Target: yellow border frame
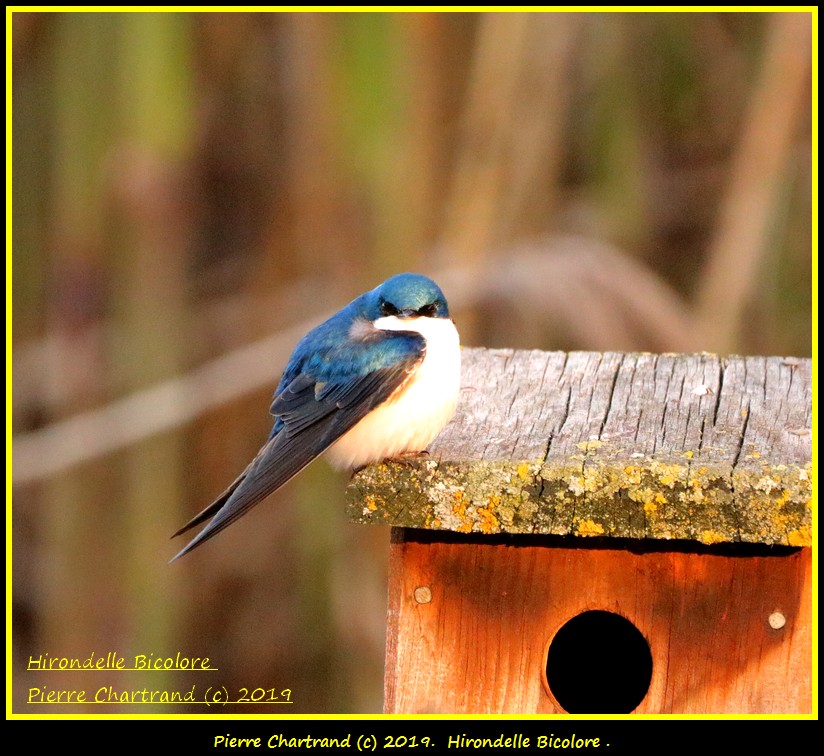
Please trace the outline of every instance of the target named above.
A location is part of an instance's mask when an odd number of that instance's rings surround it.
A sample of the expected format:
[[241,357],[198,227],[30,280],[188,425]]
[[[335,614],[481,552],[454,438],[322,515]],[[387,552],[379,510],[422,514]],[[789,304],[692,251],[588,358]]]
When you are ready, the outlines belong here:
[[[668,714],[608,715],[442,715],[264,714],[104,714],[21,714],[12,712],[12,536],[12,425],[12,326],[13,300],[12,271],[12,25],[12,15],[16,12],[237,12],[260,11],[293,12],[484,12],[488,11],[595,12],[810,12],[812,16],[813,50],[812,75],[812,161],[813,251],[818,248],[818,6],[488,6],[239,6],[6,6],[6,13],[6,154],[7,158],[6,181],[6,319],[6,437],[7,441],[6,466],[6,719],[39,720],[268,720],[344,720],[348,721],[383,720],[492,720],[496,721],[569,720],[724,720],[793,720],[818,718],[818,571],[817,547],[813,547],[812,609],[813,657],[812,663],[813,711],[810,715],[770,715],[754,714],[732,715],[690,715]],[[818,331],[816,314],[818,310],[818,255],[812,254],[812,361],[813,365],[812,434],[814,474],[818,448]],[[813,538],[817,546],[817,508],[813,498]]]

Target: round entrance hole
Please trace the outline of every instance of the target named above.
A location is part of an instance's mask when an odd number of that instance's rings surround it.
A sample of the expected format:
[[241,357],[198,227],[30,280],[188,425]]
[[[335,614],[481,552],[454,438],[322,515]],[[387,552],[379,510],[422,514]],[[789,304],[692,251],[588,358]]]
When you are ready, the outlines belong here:
[[652,657],[648,643],[639,630],[628,620],[620,615],[606,611],[596,610],[585,612],[569,620],[557,633],[550,644],[547,657],[546,670],[548,686],[557,701],[567,713],[630,713],[641,703],[649,688],[652,672]]

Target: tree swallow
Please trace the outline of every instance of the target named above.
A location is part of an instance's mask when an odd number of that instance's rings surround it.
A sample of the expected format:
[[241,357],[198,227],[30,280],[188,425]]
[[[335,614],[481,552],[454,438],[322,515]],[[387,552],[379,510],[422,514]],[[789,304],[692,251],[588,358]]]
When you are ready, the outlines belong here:
[[179,530],[174,537],[212,518],[205,528],[170,561],[174,561],[220,532],[325,452],[330,462],[338,468],[356,469],[382,459],[424,450],[450,420],[456,407],[460,383],[460,340],[441,289],[430,279],[421,275],[405,273],[395,276],[349,303],[346,307],[304,336],[291,356],[275,392],[270,411],[276,420],[267,442],[237,479],[214,501]]

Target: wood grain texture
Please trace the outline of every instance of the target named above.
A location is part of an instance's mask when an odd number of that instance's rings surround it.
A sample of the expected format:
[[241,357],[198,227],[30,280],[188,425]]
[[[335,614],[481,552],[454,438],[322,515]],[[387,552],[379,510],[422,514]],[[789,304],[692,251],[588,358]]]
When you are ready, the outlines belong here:
[[461,532],[545,534],[653,539],[683,539],[707,544],[735,542],[810,546],[811,362],[805,359],[773,357],[719,357],[715,355],[588,353],[464,349],[461,399],[454,419],[430,448],[430,457],[374,465],[358,473],[349,485],[347,506],[352,521]]
[[[644,635],[654,660],[649,690],[633,713],[810,713],[812,704],[810,549],[762,549],[751,555],[712,553],[720,548],[695,546],[692,552],[657,550],[641,553],[615,548],[592,548],[597,541],[539,536],[460,536],[392,528],[385,710],[390,713],[563,713],[547,684],[545,671],[547,647],[557,631],[572,618],[588,610],[605,610],[625,616]],[[785,626],[774,630],[767,620],[776,611],[786,618]],[[596,656],[603,652],[596,641],[584,653]],[[558,547],[557,541],[572,543],[574,547]]]

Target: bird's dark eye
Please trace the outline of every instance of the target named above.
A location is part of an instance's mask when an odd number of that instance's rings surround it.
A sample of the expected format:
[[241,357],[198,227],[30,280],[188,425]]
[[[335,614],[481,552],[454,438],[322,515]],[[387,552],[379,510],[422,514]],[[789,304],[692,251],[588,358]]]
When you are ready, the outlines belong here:
[[417,310],[418,315],[425,317],[434,317],[437,313],[437,306],[431,303],[423,306]]
[[380,312],[382,316],[395,316],[399,314],[399,310],[394,305],[387,301],[382,301],[380,305]]

